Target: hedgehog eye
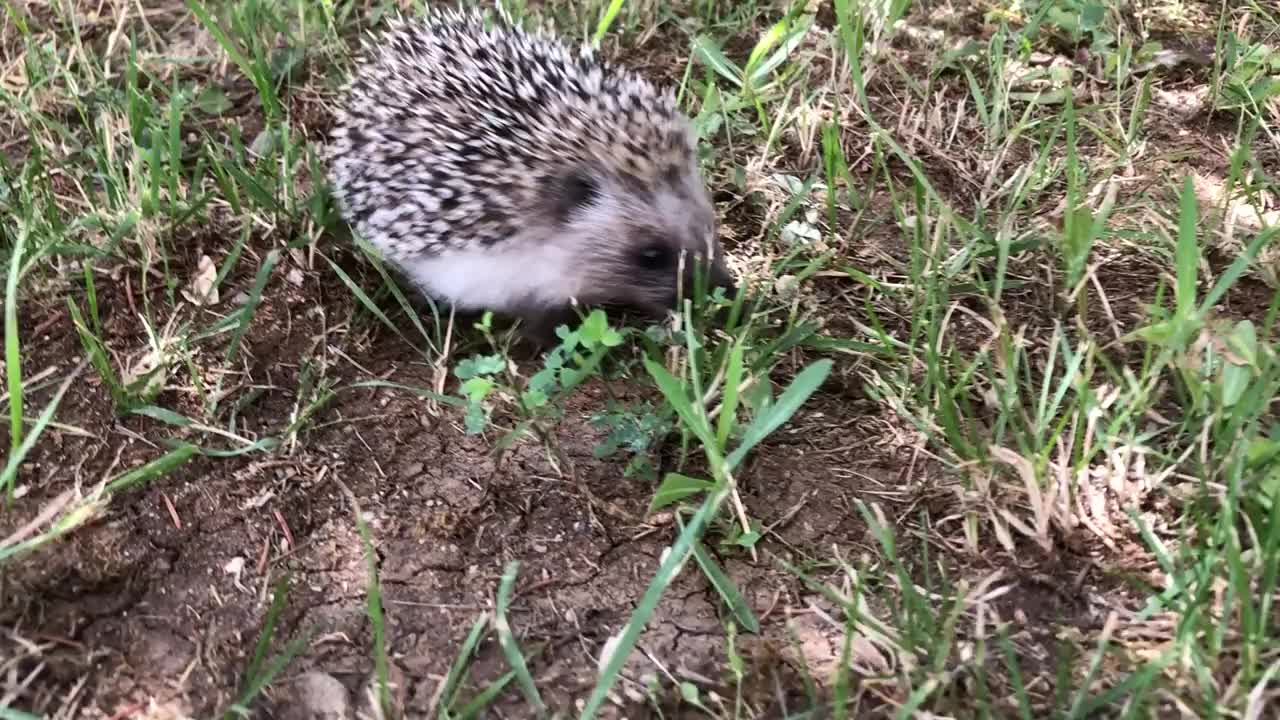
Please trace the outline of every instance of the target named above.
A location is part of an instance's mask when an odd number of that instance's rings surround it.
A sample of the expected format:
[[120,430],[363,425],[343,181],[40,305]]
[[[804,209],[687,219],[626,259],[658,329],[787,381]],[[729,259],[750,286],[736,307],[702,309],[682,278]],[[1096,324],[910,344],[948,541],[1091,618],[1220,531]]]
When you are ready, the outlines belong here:
[[580,173],[573,173],[566,182],[566,197],[575,205],[582,205],[594,199],[598,192],[595,182],[590,178]]
[[662,270],[672,267],[674,255],[670,248],[660,245],[650,245],[640,250],[636,256],[637,265],[648,270]]
[[557,204],[557,209],[560,219],[565,220],[574,211],[586,206],[597,198],[599,194],[599,188],[593,179],[581,172],[574,172],[563,179]]

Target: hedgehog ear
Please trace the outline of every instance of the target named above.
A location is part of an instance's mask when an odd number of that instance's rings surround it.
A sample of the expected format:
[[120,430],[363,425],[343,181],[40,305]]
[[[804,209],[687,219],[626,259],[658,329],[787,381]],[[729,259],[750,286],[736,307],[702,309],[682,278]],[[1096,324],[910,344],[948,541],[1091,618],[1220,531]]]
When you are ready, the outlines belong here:
[[590,204],[599,197],[600,191],[596,182],[584,169],[574,169],[554,182],[551,194],[551,206],[558,222],[566,222],[574,212]]

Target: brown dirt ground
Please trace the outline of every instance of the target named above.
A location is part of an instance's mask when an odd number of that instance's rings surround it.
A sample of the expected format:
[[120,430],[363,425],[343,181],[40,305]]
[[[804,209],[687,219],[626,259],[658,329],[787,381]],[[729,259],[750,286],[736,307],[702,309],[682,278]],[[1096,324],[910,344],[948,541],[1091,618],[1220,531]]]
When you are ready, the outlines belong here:
[[[377,549],[389,645],[410,715],[424,713],[471,625],[492,603],[506,562],[522,562],[511,619],[525,648],[544,646],[531,668],[551,707],[568,710],[591,690],[601,644],[624,623],[674,534],[669,520],[642,518],[654,486],[622,475],[622,460],[596,460],[591,451],[604,434],[587,421],[605,402],[599,382],[576,395],[557,434],[592,492],[637,518],[630,524],[599,513],[603,528],[591,527],[583,500],[536,444],[524,442],[498,464],[490,451],[493,438],[465,436],[456,413],[433,416],[419,398],[386,389],[342,390],[291,450],[234,459],[198,458],[170,475],[117,497],[107,515],[8,569],[0,612],[5,656],[19,656],[19,637],[38,644],[42,652],[17,668],[25,673],[45,664],[20,706],[48,711],[73,701],[80,717],[136,717],[155,699],[204,718],[233,700],[262,627],[272,587],[290,572],[292,587],[273,649],[307,629],[315,639],[261,706],[266,717],[286,717],[287,679],[314,668],[340,679],[356,697],[372,668],[371,631],[366,602],[367,572],[347,490],[369,518]],[[812,568],[817,579],[840,582],[828,563],[833,545],[855,558],[876,548],[852,502],[856,497],[881,504],[899,534],[902,556],[914,558],[916,511],[921,504],[947,509],[956,483],[910,452],[916,438],[889,412],[862,398],[857,375],[840,367],[795,421],[758,450],[740,477],[748,511],[767,526],[783,520],[761,544],[762,561],[718,553],[765,625],[759,638],[742,637],[739,649],[753,668],[746,695],[767,718],[803,707],[798,673],[819,671],[838,654],[837,633],[814,608],[838,616],[825,600],[770,564],[771,555]],[[319,357],[335,385],[377,377],[429,388],[433,373],[403,341],[378,326],[368,336],[338,335],[341,356],[316,343],[354,312],[350,295],[327,271],[305,270],[301,288],[286,281],[292,258],[275,273],[245,344],[249,358],[238,386],[264,390],[241,410],[238,432],[251,438],[276,432],[295,407],[299,357]],[[70,389],[56,419],[92,435],[50,431],[22,467],[21,482],[30,489],[15,510],[0,516],[0,537],[11,533],[73,481],[84,488],[161,455],[154,441],[178,432],[142,417],[115,417],[106,388],[90,372]],[[642,642],[629,677],[656,673],[654,661],[679,678],[709,679],[728,699],[720,605],[704,578],[688,568],[662,603]],[[63,306],[27,304],[21,319],[25,374],[56,365],[61,378],[81,349]],[[1038,561],[1027,561],[1028,574],[996,608],[1029,629],[1063,619],[1089,626],[1088,612],[1070,593],[1053,592]],[[140,347],[137,286],[103,276],[98,287],[108,342]],[[481,647],[476,681],[493,680],[506,670],[499,647]],[[1060,557],[1050,564],[1079,586],[1088,558]],[[499,704],[505,716],[521,716],[523,701],[513,687]],[[183,412],[193,398],[168,390],[156,403]],[[1018,564],[990,557],[969,559],[981,573]],[[44,407],[52,390],[32,393],[30,407]],[[643,716],[645,707],[632,701],[624,716]]]
[[[593,687],[596,659],[605,640],[625,622],[674,533],[669,521],[642,519],[654,486],[622,475],[622,460],[597,461],[591,451],[604,434],[587,421],[605,402],[598,382],[576,395],[557,434],[591,490],[637,518],[630,524],[599,513],[603,529],[593,528],[573,483],[559,476],[539,446],[524,442],[498,464],[490,451],[493,438],[465,436],[454,412],[433,416],[419,398],[385,389],[342,390],[291,451],[236,459],[198,458],[174,473],[116,498],[108,515],[8,570],[0,623],[16,632],[1,639],[3,655],[19,654],[18,636],[40,644],[41,674],[20,706],[50,710],[74,699],[81,717],[136,717],[154,699],[204,718],[231,702],[257,641],[272,588],[288,571],[292,587],[273,649],[307,629],[315,639],[261,706],[265,717],[287,717],[288,679],[313,668],[339,678],[356,698],[372,669],[371,630],[366,604],[367,572],[347,490],[369,519],[377,548],[388,642],[410,716],[425,712],[473,622],[492,606],[501,573],[511,559],[522,563],[511,619],[525,648],[544,647],[531,668],[551,707],[569,711]],[[760,448],[741,476],[748,512],[767,526],[783,520],[763,542],[759,565],[740,554],[719,556],[764,623],[762,636],[742,638],[739,648],[753,668],[746,695],[767,718],[804,707],[798,672],[821,672],[839,653],[838,628],[826,625],[814,608],[838,617],[827,601],[769,564],[769,555],[812,566],[816,578],[839,583],[838,572],[827,565],[833,545],[854,558],[877,549],[853,503],[855,497],[881,504],[897,531],[903,558],[915,557],[919,506],[950,512],[957,481],[911,453],[916,439],[891,413],[862,398],[858,377],[841,367],[791,425]],[[176,432],[142,417],[114,417],[107,390],[87,374],[65,396],[57,421],[89,431],[94,437],[51,431],[25,464],[20,477],[29,490],[15,512],[0,515],[0,536],[8,535],[72,481],[84,487],[160,456],[154,441]],[[294,409],[299,358],[313,354],[317,338],[353,312],[349,295],[328,272],[308,271],[302,288],[288,285],[280,268],[246,342],[250,358],[240,385],[266,389],[242,410],[239,432],[247,437],[275,432]],[[720,605],[704,578],[691,567],[669,591],[639,647],[676,677],[710,679],[728,699]],[[1045,637],[1029,639],[1047,653],[1051,623],[1064,620],[1080,628],[1097,624],[1074,591],[1095,576],[1088,548],[1053,559],[969,558],[973,572],[1012,571],[1013,591],[996,603],[996,613]],[[430,387],[433,372],[393,333],[380,329],[340,344],[345,357],[320,351],[337,385],[376,376],[419,387]],[[65,373],[80,350],[74,328],[60,305],[39,312],[29,304],[21,320],[25,374],[56,365]],[[109,340],[135,347],[140,339],[123,283],[103,277],[99,289]],[[499,647],[488,642],[477,659],[476,681],[490,681],[506,671]],[[523,701],[512,687],[499,705],[505,717],[522,717]],[[659,672],[643,655],[633,661],[629,678]],[[170,391],[156,404],[181,410],[191,399]],[[644,705],[631,701],[622,716],[644,716]],[[51,392],[30,396],[31,407],[43,407]]]
[[[546,644],[532,668],[553,707],[567,708],[589,690],[599,646],[624,622],[671,537],[671,525],[622,524],[603,514],[604,530],[593,529],[571,483],[559,478],[537,445],[521,445],[499,465],[490,454],[490,439],[464,436],[455,416],[432,417],[419,400],[384,389],[339,393],[294,453],[234,460],[197,459],[164,479],[120,497],[108,515],[9,571],[0,623],[43,645],[44,670],[27,706],[65,701],[68,688],[83,680],[83,717],[125,717],[151,699],[180,699],[204,717],[230,701],[253,649],[268,601],[267,590],[288,570],[294,577],[281,635],[311,628],[317,638],[290,674],[315,667],[346,681],[354,693],[370,668],[370,626],[366,613],[367,574],[347,489],[367,514],[377,543],[390,649],[406,682],[407,711],[423,712],[472,623],[492,602],[504,564],[515,558],[523,564],[512,619],[526,647]],[[797,511],[763,546],[786,557],[866,543],[865,530],[848,503],[864,483],[893,488],[897,479],[878,463],[847,462],[859,434],[855,417],[839,432],[807,434],[803,444],[782,436],[743,476],[748,506],[766,525]],[[23,467],[23,481],[32,489],[20,507],[37,508],[74,478],[85,486],[160,454],[141,440],[167,434],[145,418],[114,418],[105,388],[86,378],[66,396],[58,420],[98,435],[93,439],[53,432]],[[714,595],[696,573],[688,571],[669,593],[641,646],[675,673],[685,670],[719,680],[721,629]],[[296,361],[320,330],[304,299],[268,292],[279,299],[263,309],[252,336],[253,382],[287,389],[296,386]],[[621,477],[621,464],[594,460],[591,451],[601,433],[585,420],[604,403],[599,387],[590,387],[575,399],[559,437],[593,492],[640,518],[652,492],[647,483]],[[769,628],[749,652],[767,658],[786,643],[780,623],[813,600],[794,581],[737,557],[725,563]],[[30,370],[76,356],[77,342],[69,320],[54,315],[22,318]],[[427,387],[431,370],[406,366],[414,355],[385,332],[352,359],[376,375]],[[290,390],[269,390],[244,412],[242,432],[269,431],[293,409]],[[488,680],[505,670],[497,647],[484,647],[479,665]],[[28,517],[6,512],[0,534],[8,534]],[[364,375],[348,365],[333,368],[332,376],[360,380]],[[108,312],[107,325],[127,324],[127,313]],[[246,561],[238,577],[224,569],[237,557]],[[31,397],[38,408],[49,393]]]

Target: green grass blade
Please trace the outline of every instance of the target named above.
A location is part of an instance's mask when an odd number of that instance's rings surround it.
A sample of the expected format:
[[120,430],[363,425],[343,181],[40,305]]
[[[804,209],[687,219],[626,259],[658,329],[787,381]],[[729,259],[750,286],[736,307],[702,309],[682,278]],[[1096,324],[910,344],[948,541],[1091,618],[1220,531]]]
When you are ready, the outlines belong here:
[[0,479],[0,485],[11,489],[16,481],[19,466],[32,449],[52,419],[62,401],[64,395],[89,362],[85,359],[61,384],[34,424],[31,430],[16,449],[10,452]]
[[623,630],[611,648],[599,678],[580,716],[584,720],[594,718],[607,698],[609,692],[617,680],[623,666],[669,585],[673,582],[687,560],[694,543],[702,536],[706,526],[715,515],[729,494],[727,486],[723,486],[707,498],[666,554]]
[[619,13],[625,1],[626,0],[611,0],[601,17],[598,23],[592,39],[593,46],[599,47],[601,42]]
[[490,616],[484,612],[474,623],[468,635],[463,642],[446,678],[435,709],[438,715],[443,718],[448,716],[448,709],[452,704],[454,694],[481,639],[484,632],[490,623]]
[[741,592],[711,555],[706,550],[700,541],[692,543],[692,551],[695,559],[712,585],[741,625],[751,633],[760,633],[760,622]]
[[1280,226],[1274,226],[1258,234],[1232,262],[1218,278],[1212,289],[1207,293],[1200,307],[1200,313],[1205,314],[1218,305],[1227,292],[1245,273],[1258,256],[1262,249],[1274,240],[1280,233]]
[[691,496],[714,489],[716,484],[706,480],[686,476],[675,472],[667,474],[663,482],[653,496],[647,512],[651,514],[662,508]]
[[[743,343],[740,339],[734,345],[729,355],[725,381],[723,397],[717,422],[716,445],[719,449],[727,447],[729,436],[734,426],[740,397],[739,393],[743,375],[744,365],[744,350]],[[767,382],[767,377],[761,381]]]
[[825,380],[831,369],[833,362],[827,358],[814,362],[798,374],[783,393],[763,414],[757,415],[746,429],[742,443],[725,459],[727,469],[731,471],[741,462],[752,448],[788,421],[800,407]]
[[398,325],[392,322],[384,312],[347,273],[329,258],[324,258],[334,272],[364,307],[389,329],[393,331],[407,343],[414,345],[401,331]]
[[311,641],[311,633],[305,633],[287,643],[284,651],[279,655],[256,676],[251,678],[247,686],[238,699],[228,708],[223,717],[228,719],[234,717],[251,717],[250,705],[255,698],[282,673],[295,658],[301,655]]
[[388,381],[374,380],[353,382],[341,389],[372,388],[387,388],[405,391],[420,397],[430,399],[439,403],[456,407],[465,407],[467,403],[465,399],[456,396],[439,394],[433,391]]
[[482,711],[489,706],[514,679],[516,675],[515,671],[510,671],[490,685],[457,713],[456,718],[460,720],[468,720],[472,718],[481,716]]
[[704,36],[697,38],[694,42],[694,55],[715,72],[726,79],[737,87],[742,87],[744,80],[743,70],[725,56],[721,48],[713,39]]
[[1194,311],[1196,303],[1196,284],[1199,268],[1200,252],[1197,240],[1198,210],[1192,177],[1188,175],[1184,181],[1184,186],[1180,198],[1180,212],[1178,224],[1178,235],[1175,256],[1176,287],[1175,294],[1175,302],[1177,317],[1184,319],[1190,318]]
[[391,713],[393,709],[389,685],[389,666],[385,633],[385,623],[381,598],[381,587],[378,575],[378,557],[371,533],[360,508],[352,495],[353,509],[358,531],[361,537],[362,549],[369,580],[366,605],[371,627],[373,632],[372,647],[374,658],[376,682],[378,690],[378,702],[384,713]]
[[[18,448],[23,442],[23,417],[24,401],[21,362],[21,352],[17,318],[18,297],[17,293],[22,260],[28,233],[27,227],[23,223],[19,228],[11,253],[9,270],[6,281],[5,310],[4,314],[5,330],[5,356],[7,389],[9,396],[10,424],[10,448]],[[13,488],[11,484],[7,486],[8,498],[12,499]]]
[[229,362],[238,354],[239,347],[257,309],[262,302],[263,292],[275,266],[279,261],[281,253],[277,250],[273,250],[267,254],[255,277],[255,281],[248,294],[248,299],[236,314],[236,319],[231,340],[228,345],[224,359]]
[[688,429],[711,451],[715,448],[715,441],[705,413],[695,409],[693,402],[689,398],[683,385],[661,365],[646,357],[644,363],[647,370],[668,402],[677,413]]
[[185,444],[142,466],[125,472],[106,485],[106,492],[113,495],[123,491],[134,485],[166,475],[187,462],[200,453],[199,448],[189,444]]
[[10,559],[33,551],[57,539],[83,525],[90,520],[100,515],[113,495],[135,484],[164,474],[179,466],[195,454],[194,446],[185,446],[141,467],[125,472],[104,486],[100,491],[81,500],[57,517],[48,531],[28,540],[0,548],[0,566]]
[[287,574],[276,585],[272,594],[272,601],[265,616],[262,630],[255,645],[255,649],[245,672],[245,681],[242,688],[242,698],[246,696],[252,684],[254,678],[259,677],[263,663],[266,659],[271,640],[273,636],[279,619],[283,611],[289,588],[289,575]]
[[526,661],[519,645],[516,641],[507,615],[519,567],[519,561],[513,561],[507,564],[502,577],[496,602],[493,621],[503,653],[514,672],[523,693],[539,717],[545,715],[546,707],[537,689],[529,672]]

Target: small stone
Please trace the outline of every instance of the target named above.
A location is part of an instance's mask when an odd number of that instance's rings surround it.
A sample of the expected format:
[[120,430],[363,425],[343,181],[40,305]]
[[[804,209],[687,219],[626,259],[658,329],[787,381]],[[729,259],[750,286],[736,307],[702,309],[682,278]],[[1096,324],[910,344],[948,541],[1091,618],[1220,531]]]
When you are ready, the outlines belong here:
[[146,632],[137,649],[139,659],[158,675],[162,677],[176,676],[183,672],[193,656],[194,646],[190,641],[166,629],[156,629]]
[[799,282],[795,275],[785,275],[778,278],[774,285],[774,289],[777,294],[783,296],[788,296],[794,294],[798,288]]
[[313,671],[301,675],[283,687],[278,708],[280,720],[349,720],[355,717],[348,691],[342,683],[329,674]]

